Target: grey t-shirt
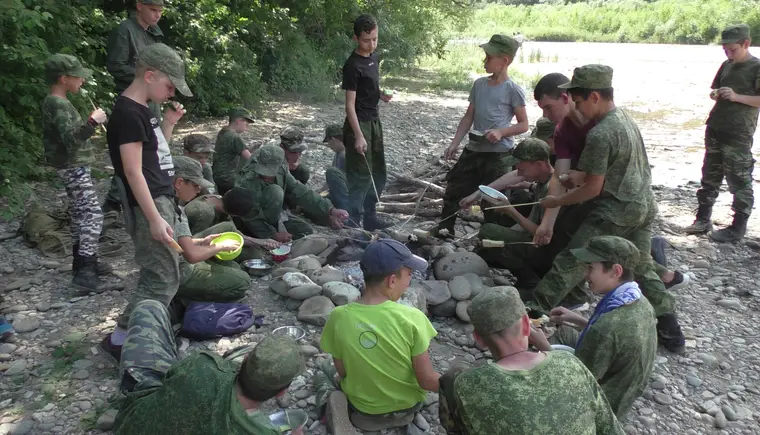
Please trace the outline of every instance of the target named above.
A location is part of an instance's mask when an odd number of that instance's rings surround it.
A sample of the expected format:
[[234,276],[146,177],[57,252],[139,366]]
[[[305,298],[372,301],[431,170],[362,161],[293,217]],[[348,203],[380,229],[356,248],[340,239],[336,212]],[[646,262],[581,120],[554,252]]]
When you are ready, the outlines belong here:
[[[515,107],[526,106],[525,94],[522,88],[510,79],[496,86],[489,86],[489,77],[482,77],[475,81],[470,93],[469,101],[474,107],[474,116],[473,129],[482,132],[491,129],[502,129],[510,126],[513,118]],[[466,148],[478,152],[506,152],[514,147],[514,138],[506,137],[494,144],[485,141],[479,142],[470,141]]]

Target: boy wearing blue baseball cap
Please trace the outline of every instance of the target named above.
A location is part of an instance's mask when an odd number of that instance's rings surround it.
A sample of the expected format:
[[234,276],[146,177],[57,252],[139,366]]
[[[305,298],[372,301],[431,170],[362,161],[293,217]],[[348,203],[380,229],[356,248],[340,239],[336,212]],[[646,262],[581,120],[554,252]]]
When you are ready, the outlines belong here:
[[428,350],[430,340],[438,334],[423,312],[396,302],[410,285],[412,270],[426,270],[428,265],[425,260],[415,255],[402,243],[387,238],[369,244],[361,260],[361,268],[364,275],[365,287],[360,300],[334,309],[324,328],[321,340],[321,348],[332,355],[340,379],[339,387],[347,397],[351,423],[365,431],[404,426],[412,423],[415,413],[420,409],[426,396],[425,391],[438,391],[440,375],[433,369]]

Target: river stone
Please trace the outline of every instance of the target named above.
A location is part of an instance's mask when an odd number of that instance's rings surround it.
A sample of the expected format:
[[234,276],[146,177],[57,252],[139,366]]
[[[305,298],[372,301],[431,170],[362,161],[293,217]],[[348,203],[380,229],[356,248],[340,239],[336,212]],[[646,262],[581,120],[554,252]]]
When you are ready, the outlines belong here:
[[285,281],[291,289],[297,287],[309,285],[317,285],[310,280],[306,274],[298,272],[291,272],[283,275],[283,281]]
[[32,279],[30,278],[21,278],[23,279],[18,279],[14,281],[5,287],[5,290],[8,292],[13,290],[17,290],[27,286],[31,286]]
[[446,281],[439,281],[431,280],[429,281],[422,281],[421,284],[422,288],[425,293],[425,297],[428,304],[429,305],[433,306],[441,304],[445,302],[451,298],[451,294]]
[[34,331],[39,328],[41,324],[39,319],[35,317],[23,317],[25,318],[18,319],[13,322],[13,327],[17,333],[25,333]]
[[269,288],[276,293],[282,296],[288,296],[288,291],[290,290],[290,286],[283,280],[283,277],[278,277],[271,281]]
[[322,286],[330,282],[340,282],[344,281],[344,272],[340,269],[328,265],[318,270],[312,271],[308,274],[309,278],[316,284]]
[[735,299],[721,299],[716,302],[718,305],[725,308],[732,309],[738,311],[742,311],[743,307],[739,300]]
[[456,314],[457,300],[451,298],[443,303],[430,307],[430,314],[434,316],[443,317],[454,317]]
[[417,287],[408,287],[397,302],[407,306],[416,308],[426,314],[428,313],[425,292],[421,289]]
[[297,240],[293,243],[290,255],[293,257],[298,257],[306,255],[317,255],[324,251],[328,246],[328,241],[322,237],[308,236]]
[[16,344],[10,343],[3,343],[1,344],[0,345],[0,353],[12,354],[18,347]]
[[332,281],[334,282],[329,282],[323,285],[322,288],[324,295],[330,298],[333,303],[337,306],[344,305],[355,301],[361,297],[360,291],[355,287],[346,283],[338,281]]
[[34,420],[28,418],[16,423],[15,423],[8,433],[8,435],[24,435],[29,434],[32,430],[35,424]]
[[322,291],[322,287],[315,284],[307,284],[292,288],[288,292],[288,296],[293,299],[301,300],[305,300],[313,296],[319,295]]
[[471,292],[470,299],[474,298],[476,296],[482,292],[485,286],[481,277],[474,273],[467,273],[460,276],[467,280],[470,285]]
[[449,289],[452,297],[457,300],[460,301],[466,300],[470,298],[472,292],[471,287],[469,281],[465,277],[461,276],[456,276],[449,281]]
[[272,274],[271,274],[273,278],[277,278],[282,276],[290,272],[300,272],[300,270],[294,267],[280,267],[278,268],[273,270]]
[[321,260],[314,256],[302,256],[300,257],[293,258],[282,263],[280,267],[290,267],[295,268],[303,272],[321,269],[322,265]]
[[25,360],[19,360],[10,364],[9,368],[5,372],[5,376],[12,376],[24,373],[26,369],[26,364]]
[[467,310],[471,303],[468,299],[464,301],[458,301],[456,308],[456,314],[459,319],[465,322],[469,323],[471,322],[470,317]]
[[295,310],[299,309],[303,302],[302,300],[293,299],[291,298],[287,298],[285,302],[286,307],[290,310]]
[[482,258],[475,254],[470,252],[456,252],[445,257],[437,261],[434,266],[434,272],[436,279],[441,280],[448,281],[452,278],[467,273],[473,273],[482,276],[489,276],[489,268],[486,262]]
[[111,430],[113,427],[118,413],[118,409],[109,409],[103,414],[99,417],[96,423],[96,427],[98,430],[105,431]]
[[324,326],[331,312],[336,307],[331,300],[325,296],[320,295],[318,296],[314,296],[304,301],[298,310],[297,319],[300,321],[318,326]]

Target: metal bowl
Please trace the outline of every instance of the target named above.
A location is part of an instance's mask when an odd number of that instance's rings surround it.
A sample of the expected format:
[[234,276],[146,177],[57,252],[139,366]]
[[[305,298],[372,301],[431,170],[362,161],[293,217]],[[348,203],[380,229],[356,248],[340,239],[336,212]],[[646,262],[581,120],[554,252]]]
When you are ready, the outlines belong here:
[[564,351],[569,352],[574,354],[575,350],[575,349],[569,346],[564,345],[560,344],[552,344],[551,347],[552,351]]
[[480,185],[479,190],[484,194],[493,199],[497,200],[501,200],[503,201],[508,199],[503,193],[497,190],[485,185]]
[[261,259],[253,259],[242,262],[242,265],[248,273],[252,276],[257,276],[257,277],[266,275],[270,273],[274,265],[269,261]]
[[272,331],[272,335],[284,335],[289,336],[295,340],[300,340],[305,337],[306,333],[304,329],[296,326],[283,326],[277,328]]
[[287,410],[282,410],[269,415],[269,419],[275,427],[278,433],[286,435],[291,434],[293,430],[303,427],[306,423],[308,419],[308,415],[304,411],[300,410],[289,409]]

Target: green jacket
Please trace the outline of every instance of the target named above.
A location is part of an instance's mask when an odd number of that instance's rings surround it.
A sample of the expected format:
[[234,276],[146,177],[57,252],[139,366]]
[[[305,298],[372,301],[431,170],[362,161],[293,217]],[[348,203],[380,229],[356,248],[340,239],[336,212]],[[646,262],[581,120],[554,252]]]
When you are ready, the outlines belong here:
[[114,79],[116,92],[120,94],[131,84],[134,78],[137,55],[142,48],[160,42],[163,38],[163,34],[158,26],[152,26],[145,30],[139,24],[135,16],[131,17],[121,22],[119,26],[110,33],[107,44],[107,60],[106,65],[107,69]]
[[94,148],[89,139],[95,133],[95,128],[88,123],[83,121],[80,115],[69,100],[50,95],[45,98],[42,107],[43,135],[43,141],[46,161],[50,166],[61,169],[89,165],[96,161]]

